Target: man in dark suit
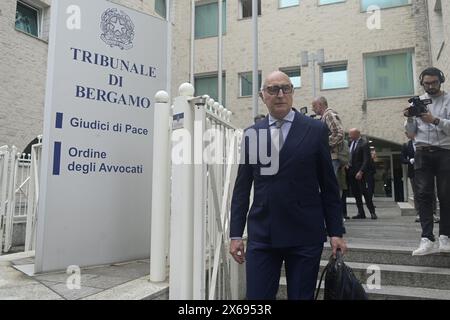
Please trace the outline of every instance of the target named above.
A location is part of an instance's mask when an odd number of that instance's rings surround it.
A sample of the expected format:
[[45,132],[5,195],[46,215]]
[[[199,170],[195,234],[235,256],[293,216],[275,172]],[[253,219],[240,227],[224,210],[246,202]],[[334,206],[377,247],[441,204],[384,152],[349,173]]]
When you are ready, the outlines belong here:
[[[246,130],[241,148],[242,156],[234,188],[231,206],[230,231],[230,253],[238,263],[246,262],[247,299],[275,299],[279,284],[281,267],[284,260],[285,265],[288,295],[288,299],[313,299],[319,268],[323,244],[329,235],[333,254],[339,249],[346,252],[346,245],[343,239],[343,225],[337,180],[333,170],[328,142],[328,131],[325,124],[303,115],[292,109],[293,95],[293,86],[288,75],[276,70],[265,79],[260,95],[268,109],[269,115]],[[247,222],[248,242],[246,253],[242,237]],[[249,199],[252,183],[254,187],[253,205],[248,213]],[[269,155],[270,162],[266,161],[266,155]]]
[[350,159],[348,168],[349,180],[352,192],[355,198],[358,210],[358,214],[352,218],[355,219],[365,219],[366,217],[362,200],[363,195],[372,218],[377,220],[377,216],[375,212],[375,208],[372,201],[373,194],[370,194],[367,184],[368,179],[373,178],[374,170],[373,160],[371,158],[370,149],[368,143],[362,138],[359,130],[355,128],[349,130],[349,136],[351,141],[350,150]]
[[415,153],[414,140],[414,134],[412,133],[405,132],[409,142],[402,144],[401,157],[402,163],[407,165],[407,175],[410,180],[414,197],[414,206],[416,210],[417,215],[416,216],[416,222],[420,221],[418,210],[419,207],[417,201],[415,194],[416,192],[416,186],[414,182],[414,157]]

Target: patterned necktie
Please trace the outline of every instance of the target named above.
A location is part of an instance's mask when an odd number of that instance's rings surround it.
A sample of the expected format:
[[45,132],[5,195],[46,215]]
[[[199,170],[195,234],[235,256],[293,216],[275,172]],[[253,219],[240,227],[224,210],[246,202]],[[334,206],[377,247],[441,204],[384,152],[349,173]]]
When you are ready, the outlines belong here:
[[284,143],[284,139],[283,134],[281,128],[285,121],[283,120],[276,120],[275,125],[278,131],[277,130],[279,137],[278,136],[279,142],[279,149],[281,150],[282,147]]

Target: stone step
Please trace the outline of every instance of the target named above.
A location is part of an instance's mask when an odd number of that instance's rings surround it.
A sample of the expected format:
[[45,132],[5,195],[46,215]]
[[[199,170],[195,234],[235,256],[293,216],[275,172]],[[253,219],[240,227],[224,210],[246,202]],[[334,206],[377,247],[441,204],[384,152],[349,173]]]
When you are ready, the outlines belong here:
[[[443,268],[416,266],[393,265],[368,263],[351,262],[345,261],[346,265],[350,267],[357,278],[362,284],[366,284],[369,280],[369,284],[373,283],[373,277],[375,268],[379,268],[380,276],[380,282],[381,286],[398,286],[420,288],[438,289],[445,290],[450,290],[450,268]],[[324,268],[328,264],[328,260],[321,260],[318,280]],[[284,267],[281,272],[281,276],[285,277]]]
[[[370,300],[450,300],[450,290],[446,290],[423,288],[399,286],[391,286],[387,285],[383,286],[379,289],[373,289],[369,290],[365,284],[363,286]],[[278,301],[287,299],[287,290],[285,277],[281,277],[279,290],[277,296]],[[322,283],[319,293],[318,300],[323,300],[323,293],[324,283]]]
[[[450,253],[437,253],[424,256],[412,256],[412,250],[416,248],[409,249],[394,247],[379,247],[375,246],[371,247],[366,246],[362,247],[351,245],[344,257],[344,262],[357,262],[373,264],[380,263],[391,265],[419,266],[424,267],[433,267],[450,268]],[[324,260],[328,260],[332,252],[330,247],[326,246],[323,251],[322,258]]]
[[[381,285],[414,287],[435,289],[450,290],[450,269],[446,268],[427,267],[417,266],[390,265],[386,264],[377,264],[350,262],[345,262],[353,271],[356,277],[364,284],[369,280],[374,273],[373,268],[375,266],[379,268],[380,274]],[[320,264],[320,273],[327,264],[328,261],[322,260]]]
[[397,203],[399,207],[401,212],[401,216],[413,216],[417,215],[416,209],[415,209],[413,204],[411,204],[408,202],[399,202]]

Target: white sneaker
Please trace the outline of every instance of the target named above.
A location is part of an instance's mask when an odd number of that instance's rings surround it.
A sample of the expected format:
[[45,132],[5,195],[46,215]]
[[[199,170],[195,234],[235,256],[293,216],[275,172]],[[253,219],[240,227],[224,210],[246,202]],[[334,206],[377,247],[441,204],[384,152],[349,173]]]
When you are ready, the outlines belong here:
[[421,238],[419,248],[413,251],[412,254],[414,256],[428,255],[429,254],[438,252],[438,248],[436,246],[437,243],[432,241],[427,238]]
[[439,238],[439,251],[442,252],[446,252],[450,253],[450,241],[449,237],[444,235],[440,235]]

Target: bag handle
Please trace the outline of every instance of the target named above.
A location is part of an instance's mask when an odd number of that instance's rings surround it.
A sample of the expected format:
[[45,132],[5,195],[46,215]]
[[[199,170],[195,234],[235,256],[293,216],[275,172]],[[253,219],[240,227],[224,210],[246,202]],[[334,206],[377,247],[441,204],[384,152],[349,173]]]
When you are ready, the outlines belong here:
[[324,276],[328,270],[328,266],[326,266],[322,272],[319,283],[316,289],[316,292],[314,300],[317,300],[318,298],[318,297],[320,290],[322,282]]
[[[314,300],[317,300],[320,290],[323,279],[328,270],[328,265],[327,265],[322,272],[319,283],[316,289],[316,292]],[[334,259],[338,260],[342,259],[342,253],[340,248],[338,248],[336,252],[336,258]],[[331,255],[330,260],[333,258]]]

